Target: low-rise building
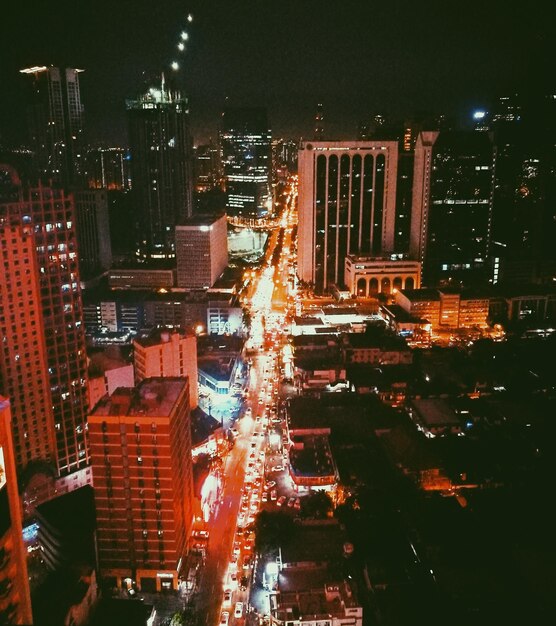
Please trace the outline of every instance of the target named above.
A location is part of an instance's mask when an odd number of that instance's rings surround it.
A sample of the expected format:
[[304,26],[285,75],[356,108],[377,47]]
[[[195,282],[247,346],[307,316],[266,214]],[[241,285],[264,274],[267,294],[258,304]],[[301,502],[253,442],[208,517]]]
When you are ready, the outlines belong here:
[[442,398],[414,398],[410,401],[408,412],[411,418],[418,428],[429,438],[446,435],[456,435],[463,432],[461,421],[454,410],[446,400]]
[[190,408],[194,410],[198,405],[197,337],[194,333],[181,330],[158,328],[139,335],[133,342],[134,352],[135,377],[137,382],[152,377],[186,377],[189,381]]
[[287,545],[281,546],[281,560],[276,578],[275,589],[271,589],[269,596],[271,611],[271,623],[282,626],[363,626],[363,608],[357,599],[354,587],[338,565],[344,558],[350,558],[353,547],[347,540],[338,522],[334,520],[323,520],[319,522],[298,525],[295,533]]
[[344,336],[344,345],[347,363],[362,363],[391,365],[396,364],[411,364],[413,360],[413,354],[404,338],[384,331],[382,328],[376,329],[371,327],[364,333],[351,333]]
[[461,290],[454,288],[402,290],[396,292],[395,300],[405,311],[413,316],[429,321],[433,330],[440,329],[473,328],[472,327],[484,328],[488,326],[489,304],[489,297],[470,290]]
[[380,293],[389,294],[401,289],[419,289],[420,285],[421,265],[419,261],[388,257],[374,257],[351,255],[347,255],[345,259],[345,281],[347,288],[351,294],[362,297],[373,297]]

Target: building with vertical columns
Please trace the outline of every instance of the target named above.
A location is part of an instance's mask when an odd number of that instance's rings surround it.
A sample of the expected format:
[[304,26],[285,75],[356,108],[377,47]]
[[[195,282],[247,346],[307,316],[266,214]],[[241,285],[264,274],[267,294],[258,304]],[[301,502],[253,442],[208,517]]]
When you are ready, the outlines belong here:
[[422,263],[422,284],[428,287],[453,284],[474,285],[486,283],[488,274],[494,180],[494,148],[489,134],[477,132],[428,131],[420,133],[416,143],[410,242],[410,256]]
[[373,257],[361,257],[354,255],[347,255],[345,261],[345,280],[346,286],[352,295],[363,297],[373,297],[380,293],[389,294],[401,289],[420,289],[420,280],[421,266],[419,262],[410,260],[396,258],[396,254],[389,258]]
[[298,274],[301,280],[313,284],[316,292],[327,291],[334,283],[342,287],[345,282],[344,270],[345,258],[348,254],[361,255],[379,255],[392,252],[394,248],[394,239],[398,145],[397,141],[361,141],[341,142],[301,142],[298,160],[299,182]]
[[193,492],[189,396],[188,382],[185,378],[147,378],[133,388],[120,388],[97,404],[89,417],[89,426],[97,519],[97,542],[100,574],[103,579],[117,585],[136,586],[144,591],[177,590],[179,577],[184,563],[193,520]]
[[22,469],[31,461],[41,460],[50,463],[56,476],[65,476],[88,466],[87,417],[87,366],[78,262],[73,199],[60,190],[42,186],[28,189],[22,187],[16,172],[5,166],[0,166],[0,256],[2,276],[0,283],[0,392],[11,400],[15,458],[18,469]]
[[23,542],[21,508],[13,450],[10,403],[6,398],[0,396],[0,624],[19,624],[28,625],[32,624],[32,612],[25,551]]
[[135,375],[137,382],[152,377],[187,377],[189,381],[190,408],[194,410],[198,405],[197,339],[195,333],[172,330],[158,328],[144,336],[139,336],[133,341],[134,355]]

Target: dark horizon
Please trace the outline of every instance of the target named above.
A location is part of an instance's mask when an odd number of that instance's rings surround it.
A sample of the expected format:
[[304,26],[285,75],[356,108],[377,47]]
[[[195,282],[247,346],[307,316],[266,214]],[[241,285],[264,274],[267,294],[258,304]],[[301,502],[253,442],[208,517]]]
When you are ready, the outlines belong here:
[[[85,68],[81,78],[81,96],[85,109],[87,137],[91,144],[126,145],[125,99],[138,92],[145,77],[171,71],[170,62],[178,58],[182,67],[178,73],[190,100],[192,134],[197,144],[215,138],[219,118],[225,105],[266,107],[274,136],[311,138],[317,102],[323,103],[325,134],[332,138],[356,138],[358,123],[376,112],[399,119],[419,111],[450,114],[461,121],[469,119],[474,108],[485,108],[496,95],[527,89],[548,90],[550,85],[548,22],[539,8],[515,9],[497,0],[479,7],[458,2],[449,4],[434,1],[421,5],[401,0],[384,4],[348,0],[339,7],[313,0],[264,3],[246,0],[237,7],[226,1],[186,2],[167,0],[159,5],[135,0],[83,2],[77,6],[70,0],[59,0],[41,6],[22,0],[17,11],[3,20],[1,82],[5,96],[0,103],[0,142],[19,143],[26,139],[21,68],[39,63]],[[182,28],[190,34],[183,54],[176,48]],[[186,19],[189,12],[194,18],[190,25]]]

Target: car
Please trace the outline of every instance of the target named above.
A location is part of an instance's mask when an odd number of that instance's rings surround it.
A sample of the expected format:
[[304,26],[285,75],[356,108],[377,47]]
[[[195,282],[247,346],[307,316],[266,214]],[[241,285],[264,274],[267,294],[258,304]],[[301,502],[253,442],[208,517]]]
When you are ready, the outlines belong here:
[[237,589],[238,583],[237,576],[237,572],[233,572],[229,574],[228,582],[229,580],[229,585],[231,589]]
[[277,491],[274,489],[272,489],[270,495],[271,502],[272,501],[276,501],[277,499]]
[[233,435],[237,437],[239,434],[239,432],[237,428],[232,428],[231,431]]
[[239,601],[235,603],[234,616],[236,618],[241,618],[243,614],[243,602]]
[[277,503],[278,506],[282,506],[286,500],[286,496],[283,495],[278,498]]
[[255,448],[257,445],[257,443],[253,441],[253,442],[250,443],[250,447],[253,448]]
[[275,472],[279,472],[284,470],[284,466],[282,465],[277,465],[273,467],[272,466],[272,471]]
[[224,595],[222,604],[223,608],[230,608],[231,606],[232,592],[229,588],[224,591]]
[[194,530],[193,533],[193,537],[203,539],[208,539],[209,537],[209,531],[203,530]]
[[288,499],[287,506],[292,508],[295,503],[295,499],[294,497],[291,497]]
[[251,567],[252,561],[252,557],[246,557],[243,562],[243,569],[248,569]]
[[239,556],[241,549],[241,542],[239,541],[235,541],[234,543],[233,554],[235,557]]
[[220,622],[220,626],[228,626],[229,622],[229,612],[225,611],[222,611],[221,613]]
[[276,486],[276,482],[273,480],[269,480],[271,481],[267,481],[266,485],[268,488],[272,488]]
[[268,493],[265,491],[262,496],[262,502],[267,502],[268,500]]
[[295,509],[299,510],[301,508],[301,504],[300,499],[298,496],[295,500],[295,501],[294,505],[293,505]]
[[229,566],[229,570],[232,574],[236,572],[237,570],[238,563],[238,559],[237,555],[234,555],[230,561]]

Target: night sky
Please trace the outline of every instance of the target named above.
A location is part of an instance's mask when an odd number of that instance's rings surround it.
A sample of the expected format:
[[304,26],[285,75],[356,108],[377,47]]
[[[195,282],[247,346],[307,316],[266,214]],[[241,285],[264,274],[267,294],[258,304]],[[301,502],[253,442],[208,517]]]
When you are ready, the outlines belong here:
[[[23,139],[24,123],[19,69],[28,65],[59,64],[84,68],[81,85],[89,141],[114,145],[126,143],[125,99],[138,91],[145,76],[152,76],[178,57],[179,32],[186,26],[190,36],[185,53],[181,57],[180,76],[190,97],[192,126],[196,144],[215,136],[219,117],[227,97],[230,105],[267,106],[274,136],[311,137],[316,102],[324,103],[326,136],[337,138],[355,137],[358,122],[377,112],[400,117],[416,111],[446,112],[463,119],[473,108],[487,106],[491,97],[541,84],[544,90],[553,73],[549,66],[554,40],[549,39],[551,20],[537,3],[520,3],[516,8],[509,1],[489,0],[481,2],[393,0],[207,0],[190,2],[174,0],[6,0],[0,22],[0,142],[9,143]],[[187,13],[194,14],[194,23],[187,25]]]

